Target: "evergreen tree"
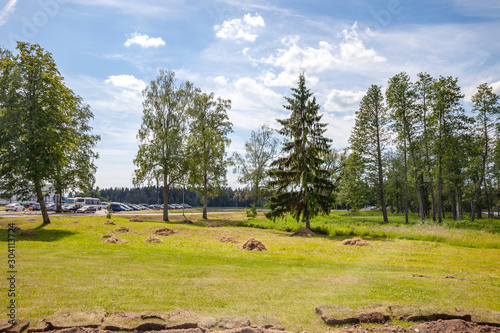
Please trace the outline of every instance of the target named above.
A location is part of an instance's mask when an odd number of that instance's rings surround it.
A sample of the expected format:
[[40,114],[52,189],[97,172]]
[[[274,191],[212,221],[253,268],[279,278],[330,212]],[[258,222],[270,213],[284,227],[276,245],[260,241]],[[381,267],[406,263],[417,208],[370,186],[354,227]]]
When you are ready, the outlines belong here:
[[388,223],[386,204],[386,200],[382,159],[383,150],[389,139],[388,132],[388,118],[385,106],[383,104],[383,96],[380,86],[372,85],[361,101],[359,109],[355,115],[355,125],[353,129],[349,140],[352,149],[364,157],[365,165],[377,173],[378,179],[378,183],[379,195],[384,222]]
[[306,228],[310,230],[310,218],[316,215],[320,212],[329,213],[333,202],[331,194],[334,186],[330,178],[330,174],[324,167],[324,157],[328,153],[330,140],[323,136],[327,124],[320,123],[322,116],[318,114],[320,106],[316,102],[315,98],[305,84],[305,76],[302,72],[299,77],[298,88],[292,88],[292,97],[286,97],[288,104],[283,107],[291,112],[289,118],[276,120],[283,126],[278,132],[288,139],[284,144],[281,157],[275,160],[271,165],[271,177],[270,186],[275,189],[274,195],[270,197],[269,202],[270,212],[265,215],[269,218],[276,219],[290,212],[297,221],[305,221]]

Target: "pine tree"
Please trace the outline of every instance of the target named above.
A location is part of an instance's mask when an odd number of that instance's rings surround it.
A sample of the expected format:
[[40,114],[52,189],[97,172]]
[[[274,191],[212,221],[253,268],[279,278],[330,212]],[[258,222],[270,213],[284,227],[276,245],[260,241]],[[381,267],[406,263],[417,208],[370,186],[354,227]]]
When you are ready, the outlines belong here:
[[306,228],[310,230],[310,219],[320,212],[329,213],[333,202],[331,194],[334,186],[330,179],[330,174],[324,167],[323,157],[328,154],[330,140],[323,136],[327,124],[320,123],[322,115],[317,114],[320,108],[312,94],[305,84],[305,76],[303,72],[299,77],[298,88],[292,88],[292,97],[286,97],[288,104],[283,107],[291,112],[289,118],[276,120],[283,126],[278,132],[289,140],[284,143],[281,157],[275,160],[271,165],[270,174],[272,178],[269,185],[275,188],[275,193],[270,199],[269,207],[270,211],[266,216],[274,220],[290,212],[297,221],[305,221]]
[[383,103],[383,96],[380,86],[372,85],[367,92],[361,101],[359,110],[356,113],[355,125],[349,139],[352,149],[364,157],[366,164],[371,170],[376,172],[378,176],[379,195],[384,222],[388,222],[384,184],[382,157],[383,150],[389,139],[388,132],[388,118],[386,109]]

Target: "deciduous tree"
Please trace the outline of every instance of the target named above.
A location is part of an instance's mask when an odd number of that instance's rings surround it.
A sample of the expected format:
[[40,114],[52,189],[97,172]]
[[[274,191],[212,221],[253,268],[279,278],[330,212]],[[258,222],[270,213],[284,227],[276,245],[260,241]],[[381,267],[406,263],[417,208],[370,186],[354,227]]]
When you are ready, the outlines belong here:
[[99,137],[88,134],[91,129],[87,123],[93,115],[87,107],[82,107],[82,101],[65,84],[50,53],[46,52],[37,44],[18,42],[17,47],[19,54],[14,57],[11,52],[1,51],[0,58],[0,180],[1,191],[8,195],[15,195],[19,198],[25,199],[35,194],[40,204],[44,223],[50,223],[44,200],[43,188],[53,185],[60,172],[86,173],[90,170],[81,163],[70,162],[72,155],[69,150],[79,150],[84,140],[89,139],[83,152],[90,156],[84,163],[92,163],[92,159],[98,156],[91,149]]
[[247,184],[254,196],[254,209],[257,205],[257,202],[266,187],[269,176],[268,171],[270,162],[277,156],[279,149],[279,140],[273,136],[274,131],[270,128],[264,125],[257,131],[252,131],[250,138],[245,144],[245,153],[244,157],[237,153],[233,153],[233,160],[235,168],[235,172],[239,174],[238,182],[242,184]]
[[177,83],[174,71],[160,70],[159,75],[153,80],[143,92],[144,98],[142,124],[137,135],[139,142],[139,149],[133,163],[137,166],[133,180],[135,187],[145,182],[151,185],[157,182],[163,184],[163,195],[164,201],[163,220],[168,222],[168,195],[170,187],[178,182],[187,172],[186,160],[185,139],[187,124],[187,110],[192,97],[193,86],[188,82]]
[[207,220],[207,204],[209,199],[220,195],[226,186],[227,180],[226,181],[227,168],[230,162],[227,157],[226,150],[230,143],[228,135],[232,130],[232,124],[229,120],[227,113],[231,106],[231,101],[218,98],[216,100],[213,93],[207,94],[208,93],[197,92],[194,98],[193,104],[189,111],[191,119],[190,126],[190,133],[188,139],[188,148],[189,184],[203,195],[203,218]]

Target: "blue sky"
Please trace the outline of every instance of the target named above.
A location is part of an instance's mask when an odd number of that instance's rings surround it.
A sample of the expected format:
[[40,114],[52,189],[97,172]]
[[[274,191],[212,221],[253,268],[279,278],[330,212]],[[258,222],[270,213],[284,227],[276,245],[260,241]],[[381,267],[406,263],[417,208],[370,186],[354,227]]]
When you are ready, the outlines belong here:
[[[299,72],[306,72],[308,86],[315,94],[324,114],[323,120],[329,124],[327,133],[336,148],[345,148],[359,102],[371,84],[386,86],[388,78],[404,70],[415,79],[418,72],[427,72],[436,78],[440,75],[458,77],[466,108],[479,83],[488,82],[500,94],[500,0],[407,0],[299,1],[221,0],[215,1],[151,0],[0,0],[0,46],[14,50],[16,39],[39,44],[52,54],[68,86],[91,106],[95,118],[93,122],[94,132],[101,135],[101,141],[96,148],[100,155],[95,184],[100,187],[130,187],[134,168],[133,159],[137,151],[136,133],[141,124],[142,108],[141,92],[162,68],[173,70],[179,80],[189,80],[202,89],[233,101],[229,114],[234,130],[230,151],[241,151],[251,132],[264,124],[277,127],[275,119],[287,117],[283,98],[296,83]],[[231,171],[228,175],[230,185],[238,186]]]

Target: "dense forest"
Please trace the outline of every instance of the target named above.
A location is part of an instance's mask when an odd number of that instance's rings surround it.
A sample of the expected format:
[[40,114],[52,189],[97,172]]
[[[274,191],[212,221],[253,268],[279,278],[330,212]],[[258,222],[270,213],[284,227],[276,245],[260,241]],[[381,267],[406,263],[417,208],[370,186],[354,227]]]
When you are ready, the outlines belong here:
[[[94,191],[93,195],[98,196],[103,200],[107,201],[126,202],[138,204],[161,204],[164,202],[162,185],[158,187],[155,186],[151,187],[129,188],[110,188]],[[222,195],[212,199],[208,203],[208,207],[249,207],[253,203],[254,199],[250,192],[246,189],[233,189],[229,187],[224,190]],[[182,204],[184,194],[184,203],[188,204],[194,207],[201,206],[202,195],[190,190],[179,188],[174,188],[169,191],[168,203]],[[257,202],[257,207],[263,207],[266,201],[262,199]]]

